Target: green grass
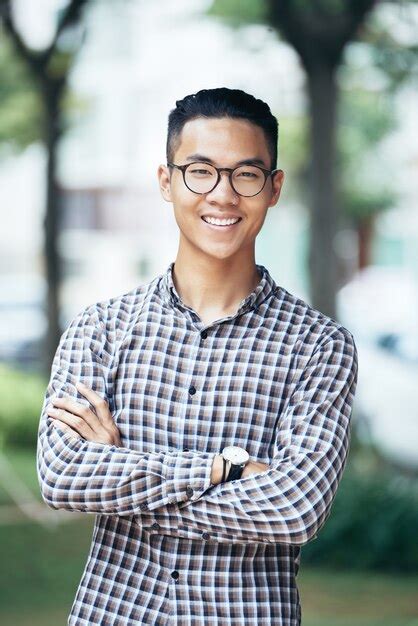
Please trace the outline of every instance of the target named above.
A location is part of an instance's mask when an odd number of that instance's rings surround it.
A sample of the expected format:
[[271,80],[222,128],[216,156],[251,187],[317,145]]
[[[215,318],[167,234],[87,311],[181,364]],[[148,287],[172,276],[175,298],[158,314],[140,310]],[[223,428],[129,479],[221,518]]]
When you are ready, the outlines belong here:
[[302,609],[302,626],[418,626],[418,576],[389,575],[367,572],[354,572],[324,571],[320,569],[303,568],[303,554],[298,580]]
[[[64,523],[50,530],[32,523],[20,523],[0,527],[0,552],[2,556],[0,563],[0,610],[5,613],[15,611],[17,606],[23,612],[27,609],[33,610],[58,609],[71,604],[87,558],[91,538],[94,516],[87,514],[85,519],[79,519]],[[5,624],[0,613],[0,623]]]
[[6,612],[0,611],[0,621],[3,626],[67,626],[67,620],[70,610],[66,608],[61,608],[59,609],[50,609],[38,610],[35,614],[32,609],[28,611],[24,609],[20,612],[13,611],[11,612]]
[[[37,499],[41,500],[40,491],[36,473],[36,450],[32,450],[15,448],[9,448],[5,450],[0,451],[4,456],[16,474],[26,485]],[[0,504],[11,504],[12,502],[10,497],[0,479]]]

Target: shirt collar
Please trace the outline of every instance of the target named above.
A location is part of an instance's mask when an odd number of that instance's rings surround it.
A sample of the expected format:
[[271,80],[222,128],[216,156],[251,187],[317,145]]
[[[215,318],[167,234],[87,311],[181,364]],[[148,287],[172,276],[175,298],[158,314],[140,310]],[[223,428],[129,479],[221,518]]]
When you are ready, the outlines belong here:
[[[245,298],[240,302],[237,314],[248,310],[251,308],[255,309],[269,296],[276,290],[277,286],[274,280],[265,266],[256,264],[260,277],[260,281],[254,290]],[[185,306],[174,285],[172,272],[175,263],[171,261],[165,273],[161,275],[158,285],[158,289],[161,296],[167,304],[178,304]]]

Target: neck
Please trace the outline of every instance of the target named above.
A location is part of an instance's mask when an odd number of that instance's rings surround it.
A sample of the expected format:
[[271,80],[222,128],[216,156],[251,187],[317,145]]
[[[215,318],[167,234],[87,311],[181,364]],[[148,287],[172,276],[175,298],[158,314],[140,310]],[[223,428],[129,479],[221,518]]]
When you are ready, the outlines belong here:
[[199,314],[209,317],[213,314],[222,314],[229,315],[235,313],[241,301],[253,291],[262,279],[258,272],[253,254],[244,258],[238,258],[222,260],[206,257],[191,258],[187,255],[182,254],[179,249],[172,272],[174,285],[184,303]]

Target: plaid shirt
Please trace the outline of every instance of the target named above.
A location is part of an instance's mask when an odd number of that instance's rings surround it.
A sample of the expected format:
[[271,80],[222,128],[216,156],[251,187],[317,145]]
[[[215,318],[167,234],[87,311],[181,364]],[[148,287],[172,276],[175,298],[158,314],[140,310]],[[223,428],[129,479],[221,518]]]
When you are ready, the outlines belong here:
[[[241,301],[236,313],[205,325],[193,309],[183,303],[172,281],[172,262],[165,273],[125,294],[90,305],[74,317],[60,339],[45,396],[38,433],[37,466],[42,497],[49,507],[96,515],[90,552],[68,619],[68,625],[237,626],[295,626],[301,624],[301,610],[296,578],[299,569],[301,547],[315,538],[327,519],[346,462],[350,438],[350,416],[357,380],[357,351],[351,332],[275,283],[265,266],[257,265],[261,279],[254,291]],[[86,407],[90,405],[74,386],[79,379],[106,399],[121,434],[122,447],[82,440],[61,429],[45,412],[51,396],[71,396]],[[210,481],[213,459],[227,444],[244,447],[253,459],[270,465],[265,472],[213,486]]]

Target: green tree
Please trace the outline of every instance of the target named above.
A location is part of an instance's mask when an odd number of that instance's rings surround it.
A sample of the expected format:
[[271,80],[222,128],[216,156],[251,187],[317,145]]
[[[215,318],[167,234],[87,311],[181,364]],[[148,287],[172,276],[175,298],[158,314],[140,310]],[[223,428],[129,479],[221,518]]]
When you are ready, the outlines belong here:
[[[250,0],[215,0],[209,10],[209,14],[220,17],[235,27],[250,23],[266,24],[293,47],[298,54],[306,74],[306,85],[309,104],[308,130],[309,152],[310,161],[308,166],[309,180],[310,237],[308,265],[311,299],[314,306],[332,317],[336,318],[335,297],[339,285],[337,257],[334,244],[342,212],[342,199],[337,186],[341,176],[338,168],[340,161],[337,150],[337,128],[339,96],[338,72],[343,64],[345,50],[350,43],[358,38],[367,38],[374,47],[382,67],[389,69],[395,82],[407,76],[414,61],[413,46],[395,46],[389,35],[381,36],[382,30],[378,28],[367,30],[367,19],[376,2],[372,0],[359,0],[347,2],[340,0],[261,0],[255,3]],[[355,212],[354,207],[366,206],[364,193],[361,202],[353,196],[346,203],[347,211]],[[385,204],[384,199],[375,197],[370,203],[376,202],[382,208]]]
[[[340,175],[340,180],[338,184],[341,212],[340,225],[356,232],[358,245],[357,269],[364,268],[371,262],[371,246],[374,230],[375,219],[380,213],[394,206],[397,198],[391,177],[386,174],[385,164],[378,157],[380,144],[396,126],[396,122],[392,100],[384,93],[362,86],[352,87],[355,80],[353,69],[347,64],[341,88],[336,151],[337,157],[337,169]],[[282,167],[286,169],[287,195],[302,204],[307,204],[309,200],[307,183],[309,162],[307,157],[309,145],[307,115],[291,117],[280,117],[280,138],[282,157]],[[344,259],[340,259],[339,268],[339,280],[341,284],[351,278],[352,267],[345,267]]]
[[[388,133],[394,130],[397,125],[395,114],[397,93],[407,83],[416,85],[418,77],[418,15],[416,2],[393,2],[382,4],[382,9],[373,12],[362,31],[361,41],[351,46],[355,49],[359,48],[360,56],[368,60],[368,68],[364,68],[364,63],[355,69],[347,62],[342,69],[340,82],[343,86],[341,124],[341,158],[339,170],[341,174],[342,199],[345,214],[349,215],[358,233],[359,252],[358,265],[361,269],[371,262],[371,245],[373,238],[376,218],[379,213],[395,205],[398,195],[393,186],[392,165],[377,157],[379,145]],[[376,80],[382,85],[378,90],[373,85]],[[362,88],[352,88],[353,84],[362,86]]]
[[394,206],[397,196],[393,186],[392,177],[388,176],[382,160],[377,157],[379,145],[389,132],[395,128],[396,123],[391,101],[385,94],[360,88],[343,90],[341,96],[341,104],[338,147],[341,200],[343,213],[357,233],[358,249],[358,268],[362,269],[371,263],[371,247],[374,231],[374,225],[377,215]]
[[[39,135],[47,150],[47,194],[44,226],[45,234],[44,252],[48,285],[48,331],[43,368],[45,372],[49,372],[52,361],[62,330],[59,323],[59,306],[58,291],[62,274],[60,257],[57,245],[57,237],[59,230],[59,190],[57,178],[57,152],[59,141],[66,129],[65,107],[63,101],[67,94],[69,73],[83,39],[82,20],[83,9],[89,0],[71,0],[59,11],[55,35],[49,45],[41,50],[31,48],[24,40],[15,23],[13,15],[13,2],[9,0],[0,0],[0,13],[2,25],[18,56],[25,65],[37,94],[37,98],[33,96],[37,102],[36,111],[41,110],[40,124],[36,123],[31,126],[29,118],[25,133],[33,133],[34,139],[39,129]],[[14,98],[18,97],[16,90]]]
[[40,140],[42,113],[42,105],[36,87],[28,70],[23,61],[16,56],[8,38],[2,37],[0,43],[0,152],[3,156],[20,151],[33,142]]

